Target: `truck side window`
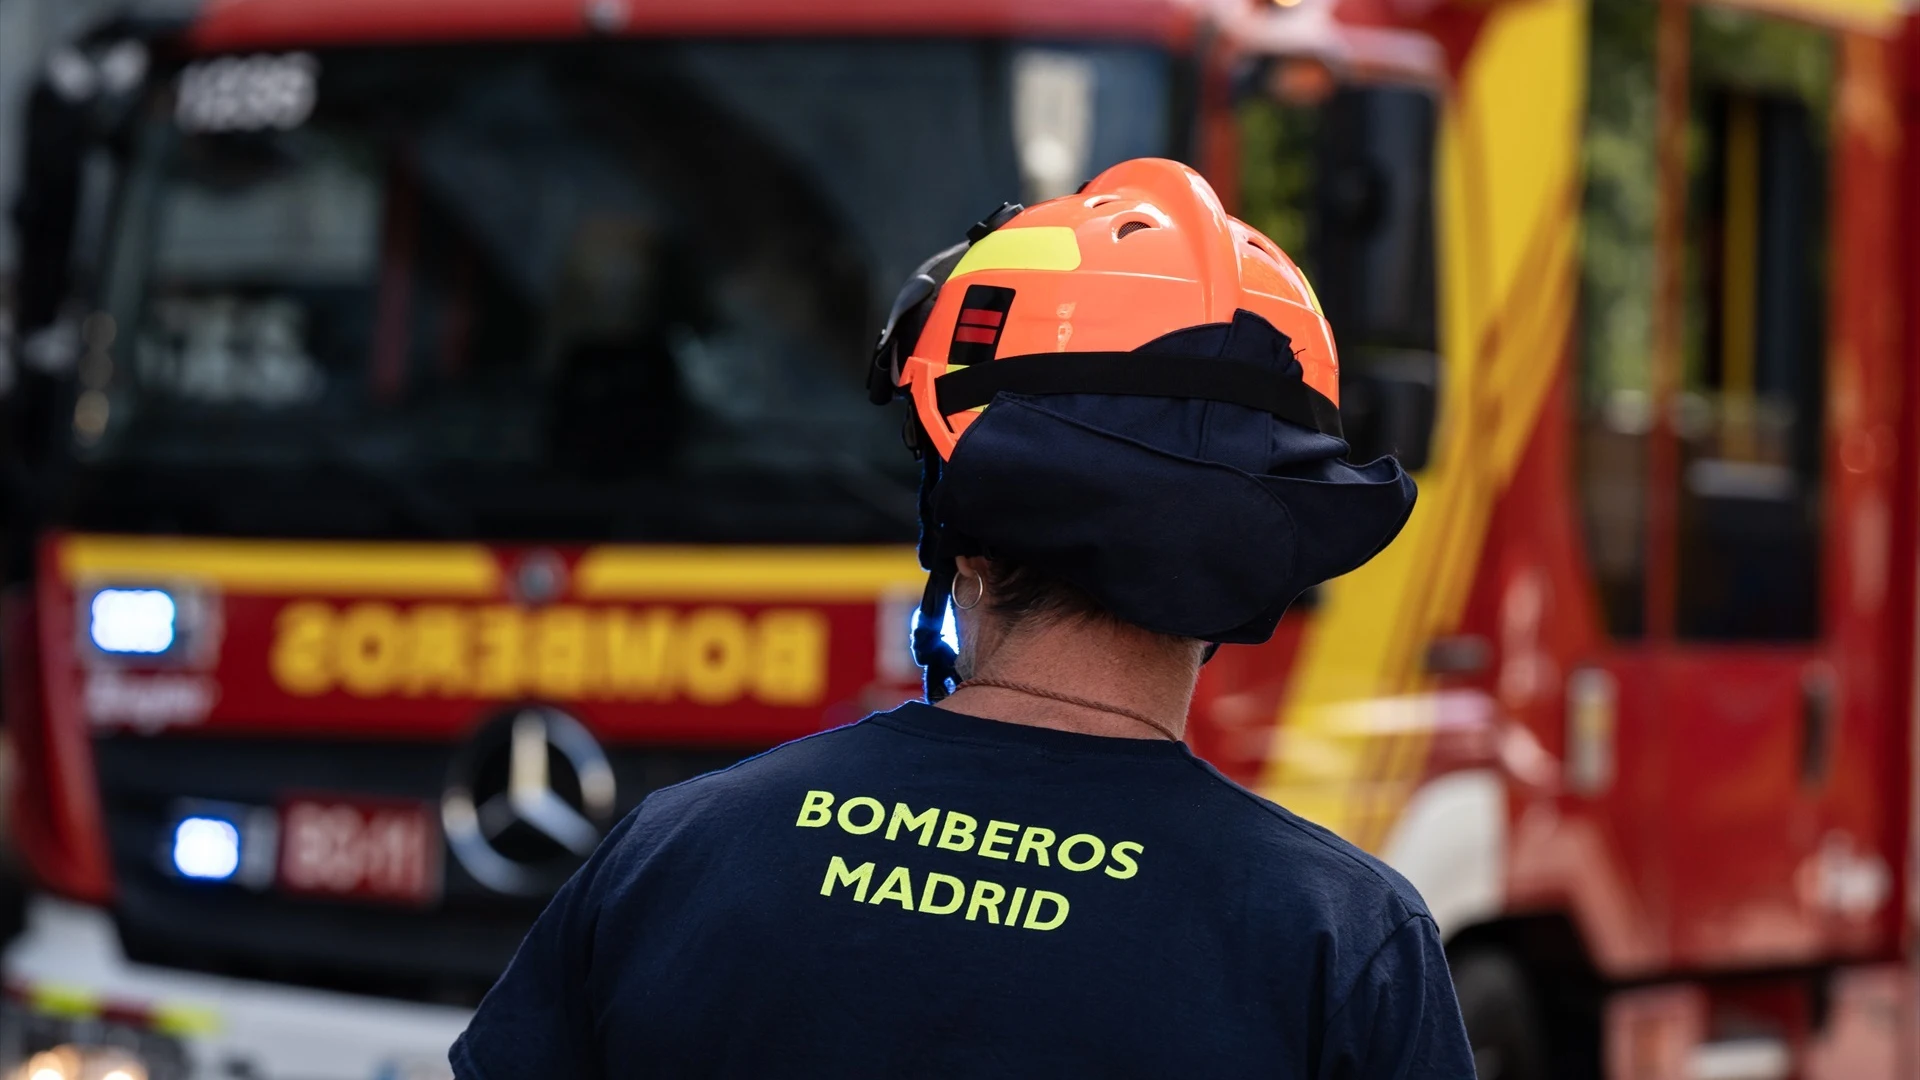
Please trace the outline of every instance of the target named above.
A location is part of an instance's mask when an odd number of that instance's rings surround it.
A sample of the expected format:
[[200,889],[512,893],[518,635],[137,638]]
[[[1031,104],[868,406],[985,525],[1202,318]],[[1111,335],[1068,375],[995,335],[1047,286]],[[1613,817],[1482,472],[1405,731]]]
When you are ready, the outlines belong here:
[[1311,281],[1334,330],[1342,361],[1341,411],[1353,461],[1367,461],[1391,452],[1410,470],[1425,466],[1435,411],[1438,374],[1432,184],[1437,107],[1429,92],[1405,86],[1336,86],[1318,66],[1281,61],[1268,71],[1277,94],[1252,94],[1240,104],[1239,122],[1243,137],[1240,217],[1273,239],[1296,260]]
[[[1576,465],[1587,551],[1604,624],[1615,639],[1645,634],[1649,544],[1672,545],[1677,575],[1673,625],[1679,638],[1697,640],[1797,640],[1816,636],[1820,567],[1826,139],[1823,125],[1835,67],[1830,38],[1816,31],[1737,12],[1700,8],[1692,12],[1682,343],[1675,398],[1663,419],[1653,403],[1655,223],[1659,203],[1654,64],[1655,2],[1624,0],[1594,6],[1582,229]],[[1677,497],[1676,534],[1649,538],[1650,442],[1664,418],[1677,444],[1677,475],[1663,478]]]
[[1676,629],[1682,639],[1799,641],[1819,635],[1824,374],[1826,116],[1836,59],[1824,34],[1763,19],[1703,8],[1694,12],[1687,237],[1685,338],[1674,417],[1679,452]]
[[1605,627],[1614,638],[1637,638],[1644,633],[1645,614],[1649,435],[1652,429],[1652,338],[1656,183],[1654,43],[1656,4],[1649,0],[1593,4],[1590,71],[1606,75],[1590,79],[1585,141],[1578,352],[1576,468],[1587,552]]

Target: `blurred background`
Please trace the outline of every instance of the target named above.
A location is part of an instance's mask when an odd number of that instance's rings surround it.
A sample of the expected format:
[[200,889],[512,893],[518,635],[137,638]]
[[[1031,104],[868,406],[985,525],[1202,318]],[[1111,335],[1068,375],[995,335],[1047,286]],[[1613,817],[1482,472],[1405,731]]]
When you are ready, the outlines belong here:
[[[1369,566],[1303,596],[1267,645],[1227,647],[1205,669],[1187,740],[1229,776],[1381,856],[1418,886],[1443,930],[1482,1079],[1920,1077],[1910,909],[1916,532],[1912,43],[1905,8],[1873,0],[699,0],[0,0],[0,781],[5,807],[0,1075],[28,1080],[395,1080],[447,1076],[443,1053],[552,891],[646,793],[919,693],[906,639],[918,600],[916,462],[901,440],[906,411],[865,400],[872,339],[912,270],[1003,203],[1065,197],[1110,163],[1146,155],[1185,160],[1307,272],[1340,344],[1342,419],[1356,462],[1394,453],[1420,480],[1422,499],[1403,537]],[[1153,216],[1116,204],[1116,244]]]

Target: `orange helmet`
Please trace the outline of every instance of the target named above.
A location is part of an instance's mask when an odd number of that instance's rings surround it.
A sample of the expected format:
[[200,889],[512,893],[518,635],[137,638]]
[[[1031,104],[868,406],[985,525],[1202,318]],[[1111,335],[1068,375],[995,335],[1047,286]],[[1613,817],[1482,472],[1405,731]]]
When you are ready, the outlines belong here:
[[876,404],[910,396],[916,414],[908,429],[922,464],[920,556],[930,573],[912,640],[934,701],[958,684],[956,654],[940,635],[960,555],[989,553],[1076,586],[1116,617],[1147,630],[1219,643],[1267,641],[1289,603],[1305,588],[1364,563],[1400,530],[1416,498],[1413,482],[1391,458],[1355,466],[1340,430],[1338,361],[1330,329],[1303,274],[1272,241],[1227,214],[1203,177],[1175,161],[1142,158],[1113,166],[1075,194],[1027,209],[1009,204],[969,231],[968,240],[924,263],[900,293],[876,348],[868,388]]
[[[1225,212],[1214,191],[1196,171],[1170,159],[1135,159],[1113,166],[1072,195],[1022,210],[1012,206],[980,225],[942,285],[923,267],[919,297],[936,296],[914,341],[905,333],[885,335],[911,355],[885,358],[891,378],[912,397],[922,428],[940,458],[950,458],[958,438],[997,392],[1105,392],[1208,399],[1255,405],[1309,428],[1338,435],[1338,359],[1331,331],[1305,275],[1271,240]],[[1242,311],[1260,316],[1288,338],[1302,370],[1301,385],[1280,391],[1229,361],[1192,362],[1134,356],[1132,350],[1171,332],[1206,324],[1229,323]],[[994,371],[974,367],[995,360]]]

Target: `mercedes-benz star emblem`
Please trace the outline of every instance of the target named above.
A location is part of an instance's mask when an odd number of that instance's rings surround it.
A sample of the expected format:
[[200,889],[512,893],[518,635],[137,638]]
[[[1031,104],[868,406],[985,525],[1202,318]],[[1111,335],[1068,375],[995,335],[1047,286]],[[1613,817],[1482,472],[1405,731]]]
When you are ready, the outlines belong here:
[[462,866],[480,883],[500,893],[540,897],[558,887],[598,844],[615,808],[616,783],[610,763],[592,736],[575,718],[549,706],[520,706],[484,725],[475,740],[457,757],[442,805],[442,819],[449,845]]

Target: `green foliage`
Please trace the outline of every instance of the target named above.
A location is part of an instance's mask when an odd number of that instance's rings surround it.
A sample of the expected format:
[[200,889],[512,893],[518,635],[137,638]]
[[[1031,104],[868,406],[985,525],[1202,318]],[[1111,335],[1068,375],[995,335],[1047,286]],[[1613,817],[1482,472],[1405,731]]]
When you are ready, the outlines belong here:
[[[1597,403],[1616,390],[1647,390],[1650,386],[1654,293],[1654,235],[1658,190],[1655,42],[1658,0],[1594,0],[1591,21],[1590,87],[1584,152],[1585,196],[1582,213],[1583,317],[1580,332],[1586,400]],[[1714,136],[1707,112],[1727,91],[1793,97],[1804,101],[1819,126],[1829,111],[1837,60],[1831,35],[1806,26],[1730,9],[1695,7],[1691,19],[1692,114],[1688,132],[1688,160],[1697,206],[1714,194],[1699,188],[1709,170]],[[1702,260],[1689,257],[1688,356],[1698,359],[1706,315],[1698,269]]]
[[1582,211],[1582,318],[1579,332],[1586,400],[1598,404],[1613,390],[1649,390],[1651,373],[1655,219],[1657,202],[1656,93],[1654,46],[1657,12],[1656,0],[1595,0],[1591,21],[1590,89],[1583,157],[1585,192]]
[[[1683,387],[1705,387],[1714,383],[1717,358],[1709,354],[1719,314],[1707,268],[1718,264],[1717,254],[1709,249],[1722,241],[1723,199],[1728,167],[1723,159],[1729,108],[1735,103],[1786,99],[1800,104],[1816,147],[1824,148],[1837,67],[1835,42],[1827,31],[1746,12],[1710,7],[1693,8],[1690,26],[1690,111],[1687,134],[1688,204],[1683,286],[1685,293],[1681,379]],[[1825,246],[1817,241],[1808,255],[1817,265]]]
[[1264,96],[1250,96],[1238,106],[1238,124],[1242,139],[1241,203],[1237,216],[1266,235],[1291,256],[1312,279],[1310,232],[1316,183],[1314,151],[1319,115],[1316,109],[1285,106]]
[[1695,85],[1796,97],[1805,102],[1815,117],[1824,118],[1829,111],[1837,67],[1836,45],[1829,31],[1737,10],[1711,7],[1695,7],[1691,23],[1692,47],[1691,73]]

